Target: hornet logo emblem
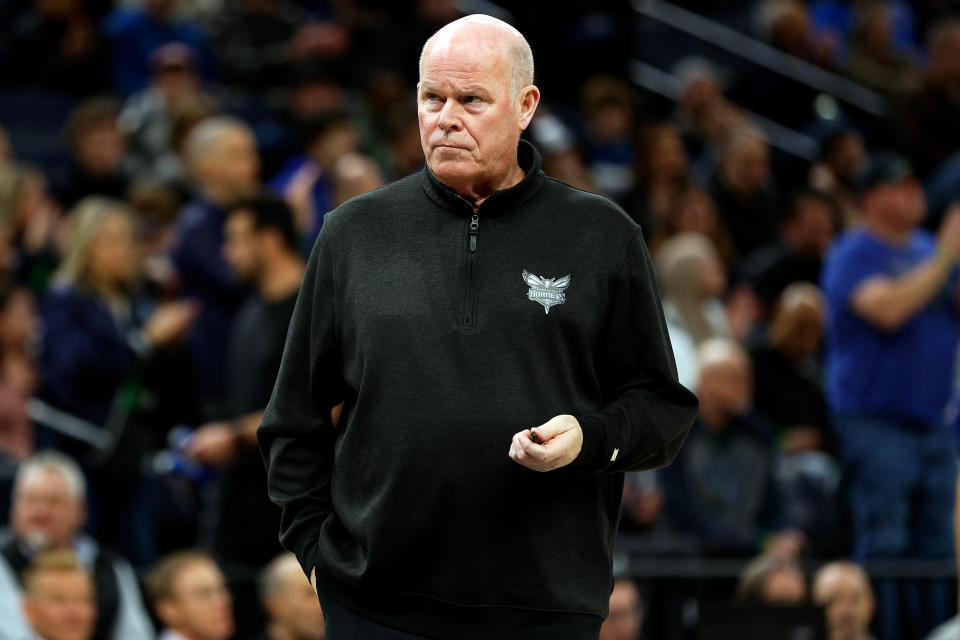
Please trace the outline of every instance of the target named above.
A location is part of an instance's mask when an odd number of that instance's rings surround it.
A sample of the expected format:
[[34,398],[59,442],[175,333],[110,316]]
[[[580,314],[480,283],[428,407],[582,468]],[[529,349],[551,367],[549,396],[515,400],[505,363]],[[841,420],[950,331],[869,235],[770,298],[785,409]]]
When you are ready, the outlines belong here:
[[567,275],[560,278],[543,278],[522,270],[522,279],[530,287],[527,294],[528,299],[539,303],[544,306],[545,314],[549,314],[550,307],[565,303],[565,290],[569,287],[571,276]]

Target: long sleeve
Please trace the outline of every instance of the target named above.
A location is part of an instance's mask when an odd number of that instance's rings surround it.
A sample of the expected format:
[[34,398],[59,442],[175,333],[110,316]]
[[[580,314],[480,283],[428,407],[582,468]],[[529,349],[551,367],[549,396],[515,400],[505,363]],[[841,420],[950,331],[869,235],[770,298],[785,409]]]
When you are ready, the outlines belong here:
[[695,417],[698,406],[695,396],[678,382],[675,362],[662,310],[653,264],[641,234],[638,230],[627,248],[622,263],[612,279],[603,341],[597,357],[597,371],[606,404],[600,410],[577,416],[583,431],[583,447],[573,465],[592,471],[629,471],[656,468],[670,463],[680,448]]
[[257,433],[259,445],[266,465],[269,498],[282,507],[280,543],[296,555],[307,576],[314,565],[313,556],[322,524],[332,511],[330,487],[334,457],[335,432],[329,411],[343,400],[337,332],[333,260],[322,233],[308,261],[306,272],[291,320],[277,381]]

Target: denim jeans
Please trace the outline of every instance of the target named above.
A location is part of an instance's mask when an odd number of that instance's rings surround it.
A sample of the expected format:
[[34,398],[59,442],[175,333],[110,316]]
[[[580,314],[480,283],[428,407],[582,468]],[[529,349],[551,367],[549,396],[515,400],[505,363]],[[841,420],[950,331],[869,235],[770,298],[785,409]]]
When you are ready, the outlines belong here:
[[[833,420],[841,447],[841,459],[852,512],[854,531],[854,559],[859,562],[888,558],[954,558],[953,517],[957,469],[956,448],[952,431],[945,425],[932,428],[890,418],[862,415],[835,415]],[[875,585],[878,600],[877,627],[882,639],[917,637],[951,615],[950,586],[937,580],[917,581],[878,580]]]

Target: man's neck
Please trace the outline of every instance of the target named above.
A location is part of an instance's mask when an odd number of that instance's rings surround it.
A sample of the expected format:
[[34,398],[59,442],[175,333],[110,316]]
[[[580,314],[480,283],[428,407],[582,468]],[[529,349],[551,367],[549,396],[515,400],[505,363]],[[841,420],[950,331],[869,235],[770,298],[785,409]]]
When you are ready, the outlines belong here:
[[496,192],[516,186],[525,178],[525,172],[516,161],[501,179],[482,183],[472,183],[464,185],[448,185],[463,198],[472,204],[473,208],[479,208],[484,201]]
[[295,294],[299,289],[302,282],[305,267],[303,262],[297,255],[285,254],[270,260],[266,260],[257,281],[257,289],[261,296],[268,302],[279,302]]
[[268,628],[267,635],[270,640],[299,640],[293,632],[276,623],[271,623]]

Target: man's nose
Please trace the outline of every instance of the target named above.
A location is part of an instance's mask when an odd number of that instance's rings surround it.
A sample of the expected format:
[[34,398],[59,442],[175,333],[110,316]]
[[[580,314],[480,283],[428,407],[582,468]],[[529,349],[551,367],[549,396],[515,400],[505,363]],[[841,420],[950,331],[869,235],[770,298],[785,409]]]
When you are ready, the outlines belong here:
[[456,131],[463,127],[458,110],[459,106],[455,100],[447,99],[441,109],[438,121],[438,127],[444,131],[452,130]]

